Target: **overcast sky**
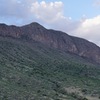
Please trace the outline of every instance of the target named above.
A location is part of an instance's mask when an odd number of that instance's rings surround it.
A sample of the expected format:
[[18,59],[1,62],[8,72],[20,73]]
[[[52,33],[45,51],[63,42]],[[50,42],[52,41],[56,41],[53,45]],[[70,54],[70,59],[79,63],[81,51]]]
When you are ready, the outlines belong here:
[[100,46],[100,0],[43,0],[45,1],[41,0],[0,0],[0,23],[5,23],[9,25],[13,24],[14,25],[23,25],[28,24],[32,22],[37,22],[41,24],[47,28],[59,30],[63,31],[69,34],[87,39],[95,43]]

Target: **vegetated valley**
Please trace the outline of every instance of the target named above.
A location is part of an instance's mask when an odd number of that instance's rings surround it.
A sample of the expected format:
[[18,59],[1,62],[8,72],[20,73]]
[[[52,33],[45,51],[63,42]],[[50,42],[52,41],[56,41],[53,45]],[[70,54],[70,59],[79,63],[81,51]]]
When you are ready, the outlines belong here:
[[13,26],[9,26],[2,24],[0,26],[0,100],[100,100],[100,62],[99,64],[100,58],[100,48],[94,44],[89,42],[89,41],[79,38],[75,37],[72,37],[62,32],[52,30],[48,30],[36,23],[33,23],[28,25],[20,27]]

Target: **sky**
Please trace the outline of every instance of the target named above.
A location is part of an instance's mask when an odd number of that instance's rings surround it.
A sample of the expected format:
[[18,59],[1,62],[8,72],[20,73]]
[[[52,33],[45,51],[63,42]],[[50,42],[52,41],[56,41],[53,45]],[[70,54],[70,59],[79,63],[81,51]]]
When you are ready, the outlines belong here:
[[49,29],[53,29],[58,30],[65,32],[70,35],[79,37],[84,38],[90,41],[96,43],[99,47],[100,45],[100,0],[0,0],[0,23],[4,23],[8,25],[15,25],[20,26],[34,22],[38,22],[39,23],[45,27]]

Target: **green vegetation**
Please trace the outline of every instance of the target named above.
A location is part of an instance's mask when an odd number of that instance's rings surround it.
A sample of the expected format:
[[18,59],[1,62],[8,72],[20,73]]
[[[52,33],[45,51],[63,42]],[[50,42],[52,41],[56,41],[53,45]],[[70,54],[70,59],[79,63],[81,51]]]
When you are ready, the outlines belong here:
[[100,98],[100,66],[92,64],[78,56],[53,49],[34,41],[33,42],[29,42],[22,40],[20,40],[9,38],[0,37],[0,100],[91,100],[90,97],[95,99],[92,100],[99,100]]

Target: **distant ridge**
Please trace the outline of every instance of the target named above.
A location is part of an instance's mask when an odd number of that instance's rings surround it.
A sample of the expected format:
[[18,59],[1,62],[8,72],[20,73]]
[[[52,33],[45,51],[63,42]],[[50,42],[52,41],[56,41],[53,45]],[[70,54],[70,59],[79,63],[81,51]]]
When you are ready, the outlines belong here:
[[68,52],[78,55],[87,59],[89,59],[100,64],[100,47],[99,47],[95,44],[84,39],[76,37],[71,36],[63,32],[54,30],[49,30],[44,27],[36,22],[33,22],[33,23],[26,25],[20,27],[16,26],[13,25],[9,26],[5,24],[0,24],[0,36],[7,37],[17,38],[20,39],[24,39],[28,41],[30,40],[31,41],[37,41],[49,47],[55,48],[59,50],[61,50],[65,52]]

